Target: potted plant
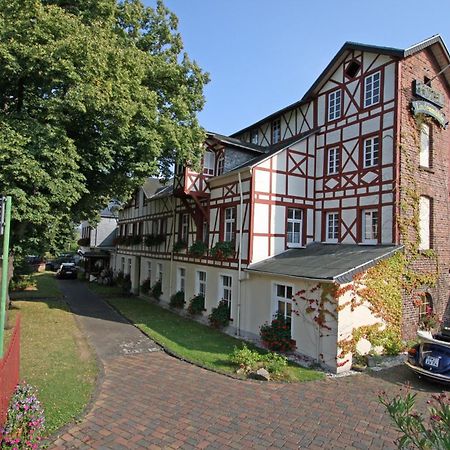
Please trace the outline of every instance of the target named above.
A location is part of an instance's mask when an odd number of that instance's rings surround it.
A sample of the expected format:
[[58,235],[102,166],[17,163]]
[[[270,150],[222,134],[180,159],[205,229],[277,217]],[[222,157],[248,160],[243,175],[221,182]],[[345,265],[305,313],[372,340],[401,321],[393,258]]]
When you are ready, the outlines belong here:
[[184,240],[179,240],[174,244],[173,249],[173,251],[176,253],[178,253],[183,250],[187,248],[187,242]]
[[204,255],[207,251],[207,245],[204,241],[198,240],[193,243],[189,249],[189,254],[195,257],[200,257]]
[[218,241],[211,250],[211,256],[216,259],[227,259],[234,255],[235,250],[234,247],[234,242],[230,241]]

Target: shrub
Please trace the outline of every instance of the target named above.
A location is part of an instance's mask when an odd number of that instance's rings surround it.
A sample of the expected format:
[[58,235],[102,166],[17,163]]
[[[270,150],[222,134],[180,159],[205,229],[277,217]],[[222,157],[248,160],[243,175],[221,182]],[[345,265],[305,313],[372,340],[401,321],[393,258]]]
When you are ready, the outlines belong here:
[[36,395],[36,390],[31,386],[26,384],[18,385],[10,402],[5,427],[0,429],[0,449],[37,449],[44,427],[45,420],[43,409]]
[[185,300],[185,296],[184,291],[178,291],[170,297],[170,301],[169,303],[171,308],[177,308],[182,309],[184,306]]
[[119,271],[115,276],[115,281],[118,286],[122,286],[124,279],[124,273],[121,271]]
[[145,236],[144,242],[146,246],[150,247],[159,245],[165,242],[165,235],[163,234],[153,234]]
[[283,315],[278,312],[271,323],[262,325],[260,329],[260,336],[265,345],[271,350],[284,352],[296,350],[296,342],[291,337],[290,327]]
[[211,250],[211,256],[216,259],[225,259],[229,258],[234,255],[235,250],[234,246],[234,242],[230,241],[226,241],[222,242],[217,242]]
[[145,279],[141,285],[141,292],[146,295],[150,292],[151,286],[151,281],[148,277],[146,280]]
[[30,287],[34,287],[35,286],[35,282],[31,276],[29,275],[19,275],[17,276],[12,278],[10,282],[10,290],[13,291],[21,291],[25,290]]
[[176,254],[177,253],[187,248],[187,242],[183,240],[178,240],[173,246],[173,250]]
[[77,242],[78,245],[81,246],[89,246],[90,242],[90,238],[86,237],[84,238],[80,238]]
[[155,282],[151,289],[151,293],[155,300],[159,301],[162,294],[162,284],[160,280],[159,280]]
[[206,252],[208,247],[206,243],[203,241],[199,240],[199,241],[194,242],[189,249],[189,254],[196,257],[200,257],[203,256]]
[[126,274],[123,279],[121,286],[122,288],[122,292],[125,294],[130,294],[131,289],[132,287],[131,278],[129,274]]
[[230,310],[228,302],[225,300],[221,300],[217,307],[212,308],[212,311],[208,318],[210,325],[215,328],[223,328],[229,325],[230,317]]
[[450,400],[445,393],[438,394],[432,396],[432,400],[428,402],[431,406],[428,410],[428,419],[414,410],[416,394],[412,394],[409,392],[403,397],[399,395],[391,399],[387,398],[385,394],[379,395],[379,400],[386,408],[392,420],[402,435],[398,440],[398,448],[439,449],[446,449],[450,448]]
[[194,315],[201,315],[202,313],[205,309],[205,299],[203,295],[199,294],[198,295],[192,298],[189,303],[188,310],[189,314]]
[[262,354],[255,350],[251,350],[244,344],[241,350],[234,346],[234,351],[229,356],[230,361],[241,368],[245,373],[249,373],[263,367],[270,373],[276,375],[282,374],[286,368],[288,363],[287,358],[278,354],[270,352],[266,354]]

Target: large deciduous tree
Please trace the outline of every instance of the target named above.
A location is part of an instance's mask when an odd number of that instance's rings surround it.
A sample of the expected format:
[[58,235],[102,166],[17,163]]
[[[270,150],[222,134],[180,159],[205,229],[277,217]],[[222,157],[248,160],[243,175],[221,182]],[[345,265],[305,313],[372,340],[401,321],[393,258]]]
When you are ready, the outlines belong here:
[[114,0],[0,0],[0,192],[14,196],[14,241],[16,250],[36,251],[56,245],[71,231],[74,222],[95,216],[96,212],[112,198],[124,199],[149,175],[168,175],[174,162],[188,160],[195,163],[199,160],[204,133],[195,116],[204,105],[203,88],[208,76],[183,52],[182,40],[177,30],[177,18],[159,1],[154,8],[145,7],[140,0],[127,0],[118,3]]

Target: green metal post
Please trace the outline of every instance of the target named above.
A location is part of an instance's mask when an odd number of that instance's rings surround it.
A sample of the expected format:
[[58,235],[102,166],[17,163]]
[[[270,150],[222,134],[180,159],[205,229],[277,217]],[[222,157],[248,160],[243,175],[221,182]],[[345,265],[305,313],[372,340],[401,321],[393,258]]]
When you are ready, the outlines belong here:
[[4,205],[5,211],[4,215],[5,219],[3,241],[2,271],[1,285],[0,290],[0,358],[3,357],[4,349],[4,333],[6,309],[6,301],[8,289],[9,260],[9,247],[10,233],[11,211],[12,198],[8,196]]

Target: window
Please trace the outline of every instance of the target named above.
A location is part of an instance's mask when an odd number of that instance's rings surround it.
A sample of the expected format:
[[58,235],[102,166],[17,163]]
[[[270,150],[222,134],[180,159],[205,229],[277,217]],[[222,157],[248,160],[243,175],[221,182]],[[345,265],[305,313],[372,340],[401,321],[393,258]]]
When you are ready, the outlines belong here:
[[301,246],[302,222],[302,209],[287,208],[287,245],[293,247],[297,247]]
[[272,144],[274,144],[278,143],[281,139],[281,130],[280,119],[277,119],[272,122]]
[[235,207],[225,208],[224,219],[224,241],[234,241],[235,227]]
[[374,105],[380,101],[380,76],[381,78],[380,72],[378,72],[366,77],[364,85],[364,106],[367,107]]
[[133,259],[129,258],[128,263],[128,270],[127,275],[128,273],[131,277],[132,267],[132,260]]
[[337,243],[339,238],[339,214],[336,212],[331,212],[326,214],[326,242],[333,243]]
[[419,163],[421,167],[425,167],[429,168],[431,166],[430,161],[431,137],[430,129],[430,125],[426,123],[422,123],[420,129],[420,161]]
[[274,289],[275,291],[274,296],[276,312],[282,315],[286,321],[286,322],[291,332],[292,324],[292,287],[278,284],[275,284]]
[[231,315],[232,290],[232,278],[231,276],[221,275],[220,278],[220,287],[219,291],[220,299],[218,300],[224,300],[227,302],[229,309]]
[[224,173],[225,158],[223,153],[218,157],[217,164],[217,175],[220,175]]
[[340,151],[339,147],[333,147],[328,149],[327,171],[329,175],[336,174],[338,173],[340,161]]
[[209,224],[207,220],[205,220],[203,221],[202,230],[202,235],[201,240],[207,245],[209,245]]
[[376,244],[378,241],[378,225],[379,223],[378,210],[362,210],[362,242],[366,244]]
[[125,271],[125,258],[123,257],[121,257],[121,271],[124,275]]
[[354,60],[349,63],[346,68],[345,73],[346,76],[351,79],[355,77],[358,73],[360,68],[360,64],[359,62]]
[[364,168],[372,167],[378,165],[379,161],[379,137],[372,137],[364,140]]
[[196,293],[202,295],[205,299],[206,297],[206,276],[207,276],[205,271],[197,271],[196,274]]
[[151,261],[147,261],[147,278],[151,283],[152,268]]
[[181,222],[180,235],[180,239],[183,241],[188,242],[189,232],[189,214],[181,214]]
[[157,281],[160,281],[162,284],[163,278],[163,267],[161,263],[157,263]]
[[337,119],[341,117],[341,90],[337,90],[333,92],[331,92],[328,96],[328,119],[329,121]]
[[185,287],[186,269],[184,268],[178,268],[178,285],[177,290],[185,292]]
[[419,250],[425,250],[431,248],[431,234],[430,236],[431,228],[431,199],[425,196],[421,196],[419,203],[419,238],[420,236]]
[[254,144],[258,145],[259,142],[258,129],[252,129],[250,133],[250,141],[253,145]]
[[426,317],[432,314],[433,314],[433,304],[432,297],[427,291],[422,297],[422,299],[419,308],[419,323],[423,321]]
[[158,219],[158,231],[160,235],[164,235],[166,234],[167,226],[167,218],[162,218]]
[[215,160],[215,156],[214,152],[208,151],[207,150],[204,154],[203,158],[204,162],[203,167],[203,173],[206,175],[214,175]]

